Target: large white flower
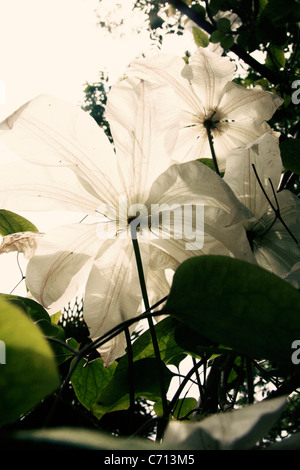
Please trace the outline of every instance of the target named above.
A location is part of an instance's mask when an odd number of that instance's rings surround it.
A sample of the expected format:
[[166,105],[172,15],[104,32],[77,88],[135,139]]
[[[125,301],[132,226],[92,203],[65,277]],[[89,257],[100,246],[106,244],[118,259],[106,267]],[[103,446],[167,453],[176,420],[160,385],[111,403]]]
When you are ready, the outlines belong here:
[[[262,267],[281,277],[288,278],[288,274],[293,270],[294,265],[300,261],[300,200],[294,194],[287,190],[277,191],[280,182],[283,167],[279,149],[278,140],[269,134],[265,134],[251,144],[242,148],[233,150],[227,158],[226,169],[224,179],[233,190],[237,197],[249,210],[249,215],[246,227],[248,235],[257,263]],[[293,281],[298,275],[298,283],[300,280],[299,271],[293,271]]]
[[179,57],[163,54],[132,62],[129,68],[129,75],[136,75],[144,79],[158,83],[167,84],[173,88],[179,100],[182,113],[181,127],[174,157],[180,162],[194,159],[212,157],[208,138],[207,129],[211,133],[213,140],[216,157],[219,170],[224,170],[226,157],[231,149],[242,146],[249,143],[271,129],[267,123],[283,100],[279,96],[263,90],[259,87],[248,89],[232,81],[236,67],[229,59],[211,51],[207,48],[200,47],[190,59],[188,65]]
[[[142,298],[129,224],[137,220],[136,215],[141,212],[138,238],[150,304],[168,294],[169,288],[164,269],[175,269],[185,258],[203,253],[217,253],[254,261],[242,224],[243,210],[229,187],[213,171],[196,161],[170,166],[172,143],[176,141],[176,114],[172,114],[172,102],[168,111],[172,116],[160,115],[161,93],[168,93],[167,89],[150,87],[143,82],[136,86],[126,81],[113,88],[109,95],[107,108],[115,149],[92,118],[81,110],[47,95],[40,96],[25,105],[2,124],[0,139],[24,159],[23,164],[3,166],[1,170],[0,205],[14,210],[37,210],[68,209],[90,217],[81,223],[63,226],[52,230],[39,240],[35,254],[28,263],[26,279],[30,294],[46,308],[58,311],[84,287],[84,316],[92,338],[99,337],[126,319],[134,317],[141,307]],[[191,210],[185,215],[192,231],[179,237],[175,221],[170,227],[162,215],[180,214],[187,205]],[[108,363],[124,353],[125,342],[119,335],[102,350],[103,359]],[[204,207],[204,241],[202,245],[203,226],[198,225],[194,216],[198,207]],[[157,207],[163,203],[161,214]],[[194,241],[190,236],[194,230]]]

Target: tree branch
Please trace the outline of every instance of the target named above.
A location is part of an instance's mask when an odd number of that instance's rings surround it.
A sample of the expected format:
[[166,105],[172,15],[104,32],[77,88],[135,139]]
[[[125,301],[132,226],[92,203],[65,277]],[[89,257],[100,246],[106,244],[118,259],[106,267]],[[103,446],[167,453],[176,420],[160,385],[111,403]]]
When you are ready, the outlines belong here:
[[[258,73],[265,78],[274,85],[276,85],[281,82],[281,77],[263,64],[262,64],[255,59],[253,57],[237,44],[235,44],[229,49],[234,53],[241,59]],[[188,7],[182,0],[171,0],[169,3],[173,5],[176,9],[196,23],[198,26],[210,34],[216,30],[216,28],[204,18],[199,15],[194,11],[192,7]]]

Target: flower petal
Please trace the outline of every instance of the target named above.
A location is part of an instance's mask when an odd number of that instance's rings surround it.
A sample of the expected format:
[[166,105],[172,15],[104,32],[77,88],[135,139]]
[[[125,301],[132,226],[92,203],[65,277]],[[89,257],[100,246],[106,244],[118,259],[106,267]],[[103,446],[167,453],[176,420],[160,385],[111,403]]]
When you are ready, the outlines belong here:
[[264,90],[259,87],[255,87],[251,89],[246,88],[233,82],[228,82],[224,88],[221,99],[218,105],[219,108],[227,119],[238,119],[247,116],[259,120],[259,122],[268,121],[277,109],[283,102],[282,98],[275,94]]
[[[286,277],[295,264],[300,262],[300,201],[295,195],[285,189],[277,194],[281,217],[286,225],[286,228],[278,218],[272,228],[260,237],[255,237],[254,242],[254,253],[258,264],[265,269],[281,277]],[[262,219],[270,219],[263,222],[268,228],[275,217],[274,212],[270,211]]]
[[[251,212],[257,218],[261,218],[269,206],[269,203],[260,186],[261,182],[269,198],[275,203],[272,189],[270,181],[271,179],[275,192],[277,188],[281,177],[282,165],[278,139],[268,133],[248,145],[234,150],[228,155],[224,180],[231,188],[237,197]],[[253,164],[257,173],[256,177]]]
[[[142,297],[138,274],[132,242],[129,237],[113,240],[107,240],[103,245],[97,255],[92,268],[87,282],[84,299],[84,317],[90,332],[92,339],[100,337],[121,323],[136,316],[142,301]],[[106,364],[110,364],[118,357],[124,354],[126,345],[124,341],[125,336],[122,334],[117,336],[111,341],[100,348],[100,352],[103,359]],[[142,259],[144,274],[146,278],[147,270],[149,254],[147,244],[139,243]]]
[[99,200],[84,189],[73,171],[69,168],[62,167],[58,168],[40,166],[26,162],[9,163],[1,166],[0,179],[0,204],[2,208],[6,208],[15,211],[33,211],[66,210],[77,211],[84,214],[95,214],[95,210],[99,204]]
[[99,248],[101,242],[96,236],[96,224],[87,225],[83,224],[71,224],[51,230],[39,241],[37,249],[34,256],[29,261],[26,273],[26,283],[30,292],[37,301],[46,308],[51,308],[52,312],[57,311],[64,307],[67,303],[75,297],[79,289],[84,286],[94,258]]
[[[154,246],[160,247],[180,263],[188,257],[201,254],[224,254],[255,262],[243,226],[246,215],[243,206],[238,201],[229,187],[217,174],[206,166],[196,161],[173,165],[160,176],[153,184],[146,207],[151,207],[151,232],[155,234],[151,241]],[[159,222],[155,227],[153,223],[153,213],[155,216],[164,209],[165,214],[177,211],[178,218],[174,217],[174,221],[178,222],[178,226],[165,224],[159,218],[155,217]]]
[[182,72],[182,76],[190,80],[191,84],[196,96],[200,97],[203,104],[206,109],[214,109],[219,103],[223,89],[227,82],[231,81],[233,77],[235,69],[235,64],[226,57],[221,56],[209,50],[209,49],[200,47],[189,59],[189,64],[184,67]]
[[[0,137],[1,141],[17,154],[29,162],[41,165],[61,167],[65,165],[74,171],[91,194],[100,198],[104,191],[109,202],[115,202],[115,189],[118,179],[116,168],[116,159],[113,149],[103,131],[91,117],[81,109],[59,99],[48,95],[40,95],[20,108],[0,125],[1,132]],[[110,179],[114,179],[114,185]]]
[[[120,178],[123,183],[123,192],[128,196],[130,205],[145,200],[152,183],[157,176],[170,165],[170,157],[178,134],[180,115],[177,108],[173,106],[174,98],[168,100],[166,96],[171,94],[169,87],[151,85],[143,81],[123,80],[118,84],[112,87],[108,95],[106,110],[106,117],[109,122],[115,145],[120,169]],[[165,108],[161,105],[169,103]]]

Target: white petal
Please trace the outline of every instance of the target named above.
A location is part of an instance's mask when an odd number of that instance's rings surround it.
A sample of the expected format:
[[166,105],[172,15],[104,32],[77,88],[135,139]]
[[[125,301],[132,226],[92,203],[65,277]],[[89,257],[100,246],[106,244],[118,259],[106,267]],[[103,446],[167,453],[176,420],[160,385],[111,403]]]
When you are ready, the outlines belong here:
[[[157,238],[152,238],[151,243],[164,250],[180,263],[188,257],[201,254],[225,254],[247,260],[254,261],[243,225],[246,215],[243,207],[238,201],[229,187],[217,174],[206,166],[196,161],[174,165],[164,172],[153,184],[146,207],[151,207],[151,230]],[[183,228],[181,232],[182,238],[178,237],[178,230],[174,231],[174,227],[163,226],[161,222],[158,227],[154,227],[152,214],[154,209],[159,212],[163,206],[164,203],[167,211],[172,212],[172,208],[177,207],[181,220]],[[203,207],[204,226],[199,218],[194,218],[195,206]],[[191,206],[194,211],[188,216],[185,210],[187,206]],[[196,243],[194,249],[186,247],[192,242]],[[204,245],[199,248],[204,233]],[[171,237],[166,236],[171,229]],[[194,232],[195,240],[191,239]],[[185,219],[190,216],[192,220]]]
[[[110,331],[110,330],[124,321],[135,317],[142,302],[142,297],[135,257],[131,239],[128,237],[124,239],[108,240],[104,243],[97,256],[94,263],[87,282],[84,300],[84,317],[90,332],[91,337],[95,339]],[[99,350],[106,364],[110,363],[120,356],[124,354],[125,350],[124,333],[114,338],[109,344],[106,344]],[[148,257],[149,257],[147,244],[139,243],[142,259],[144,274],[147,277]]]
[[77,211],[81,213],[95,214],[95,210],[99,204],[99,200],[85,190],[72,170],[64,167],[57,168],[41,166],[22,161],[17,163],[7,164],[1,166],[0,179],[0,204],[2,208],[6,208],[15,211],[31,211],[66,210]]
[[[232,189],[237,197],[251,212],[257,218],[262,217],[269,205],[268,201],[261,188],[259,182],[263,185],[264,189],[271,200],[275,204],[274,197],[270,181],[270,179],[276,192],[281,176],[282,168],[282,164],[279,147],[278,139],[267,133],[247,146],[233,150],[227,158],[224,179]],[[254,165],[257,173],[257,177],[252,166]]]
[[218,105],[223,89],[227,82],[232,80],[235,69],[235,65],[227,57],[223,57],[205,48],[200,47],[195,54],[190,57],[188,65],[183,69],[182,73],[184,77],[187,69],[192,68],[192,76],[190,79],[191,83],[196,95],[202,100],[203,104],[206,109],[213,109]]
[[81,224],[72,224],[65,226],[59,227],[48,232],[40,241],[34,256],[30,260],[27,267],[26,278],[26,284],[33,297],[46,308],[50,308],[57,311],[64,307],[67,303],[75,297],[79,290],[85,283],[92,265],[93,259],[97,252],[102,241],[97,238],[96,233],[96,224],[89,225]]
[[[294,265],[300,261],[300,201],[296,196],[288,191],[285,190],[278,193],[277,196],[281,216],[288,229],[284,226],[280,220],[277,220],[270,230],[263,235],[254,238],[254,251],[255,257],[259,265],[265,269],[279,276],[284,277],[289,273]],[[267,228],[275,218],[275,214],[271,211],[262,218],[268,220],[264,222]]]
[[258,122],[267,121],[271,118],[278,107],[283,103],[283,99],[276,94],[265,91],[259,87],[255,87],[252,89],[248,89],[233,82],[228,82],[225,87],[220,101],[218,107],[227,119],[238,119],[247,116],[260,120]]
[[[30,162],[42,165],[59,167],[64,166],[70,167],[82,181],[86,188],[94,197],[97,193],[99,197],[105,192],[107,200],[115,202],[114,196],[116,192],[114,188],[117,183],[116,160],[113,149],[103,131],[91,117],[84,111],[62,100],[46,95],[40,95],[22,107],[2,123],[0,127],[1,131],[0,140],[20,156]],[[110,180],[114,178],[114,185]]]
[[[177,108],[173,106],[174,98],[168,101],[167,96],[171,93],[169,88],[151,85],[143,81],[124,80],[112,87],[108,95],[106,110],[106,116],[109,122],[115,145],[120,169],[120,177],[123,183],[123,191],[129,198],[129,205],[138,202],[144,201],[147,196],[152,183],[156,176],[166,169],[170,163],[170,158],[178,134],[180,115]],[[163,103],[168,103],[167,107],[163,108]]]

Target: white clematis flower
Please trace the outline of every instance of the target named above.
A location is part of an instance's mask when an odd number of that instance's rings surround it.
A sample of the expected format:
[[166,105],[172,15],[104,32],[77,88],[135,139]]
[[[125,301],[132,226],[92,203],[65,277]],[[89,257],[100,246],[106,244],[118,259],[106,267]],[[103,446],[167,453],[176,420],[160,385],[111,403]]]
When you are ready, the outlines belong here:
[[[248,235],[257,263],[265,269],[281,277],[288,279],[288,275],[295,265],[300,262],[300,200],[294,194],[287,190],[277,191],[281,177],[283,167],[279,149],[278,140],[269,134],[265,134],[253,143],[243,148],[233,150],[227,158],[226,169],[224,179],[232,189],[238,198],[249,210],[249,215],[246,227]],[[293,271],[293,281],[297,277],[300,282],[299,271]]]
[[[77,295],[79,289],[85,288],[83,314],[92,338],[99,337],[126,319],[132,318],[141,310],[142,296],[129,225],[135,222],[139,209],[141,214],[138,236],[149,299],[151,305],[169,293],[165,269],[175,269],[186,258],[203,253],[218,253],[254,261],[242,224],[243,210],[229,187],[213,171],[196,161],[170,166],[170,157],[176,137],[176,118],[170,106],[168,119],[159,118],[161,93],[169,93],[163,88],[154,89],[143,82],[136,86],[128,82],[123,82],[111,90],[108,98],[107,113],[114,141],[115,151],[102,130],[88,114],[62,101],[46,95],[41,95],[25,105],[2,124],[0,139],[24,159],[23,164],[3,166],[1,171],[0,204],[13,210],[39,210],[68,209],[83,214],[91,216],[82,223],[68,225],[52,229],[41,238],[34,256],[29,261],[26,274],[26,283],[32,296],[45,307],[55,312]],[[175,212],[179,213],[185,205],[191,209],[187,217],[193,232],[196,243],[184,232],[180,239],[174,223],[168,235],[166,225],[159,218],[151,219],[152,204],[157,209],[157,204],[164,204],[164,213],[168,215],[176,204]],[[104,360],[108,364],[123,354],[126,345],[123,336],[117,336],[100,350]],[[204,207],[204,240],[202,244],[197,242],[203,235],[203,225],[199,228],[192,216],[199,204]]]
[[173,158],[181,162],[193,159],[212,157],[206,128],[210,130],[213,140],[219,170],[224,171],[226,158],[231,149],[248,144],[271,129],[267,123],[283,100],[279,96],[263,90],[259,87],[248,89],[232,81],[235,69],[234,65],[229,59],[211,51],[207,48],[200,47],[190,59],[188,66],[180,57],[164,54],[132,62],[128,72],[130,76],[136,76],[156,83],[167,84],[175,90],[182,112],[181,128]]

